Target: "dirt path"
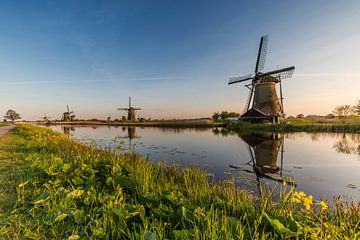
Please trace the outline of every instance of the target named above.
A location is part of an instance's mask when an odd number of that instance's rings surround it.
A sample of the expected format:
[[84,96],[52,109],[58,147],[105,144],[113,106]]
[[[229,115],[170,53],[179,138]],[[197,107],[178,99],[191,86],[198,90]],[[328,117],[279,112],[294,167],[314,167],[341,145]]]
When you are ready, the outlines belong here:
[[8,132],[12,129],[15,128],[15,125],[10,125],[8,126],[0,127],[0,137],[7,133]]

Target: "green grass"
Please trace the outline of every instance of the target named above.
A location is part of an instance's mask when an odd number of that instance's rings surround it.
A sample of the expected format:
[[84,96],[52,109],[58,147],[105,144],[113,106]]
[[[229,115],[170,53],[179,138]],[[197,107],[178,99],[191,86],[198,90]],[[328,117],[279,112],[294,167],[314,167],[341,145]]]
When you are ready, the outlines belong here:
[[131,155],[117,155],[79,144],[62,134],[44,128],[25,126],[19,126],[10,134],[0,139],[0,176],[1,196],[0,239],[7,239],[233,239],[355,239],[360,237],[360,206],[355,204],[346,204],[337,199],[329,210],[320,207],[318,201],[312,201],[310,197],[295,193],[290,189],[284,189],[276,201],[271,193],[264,193],[259,197],[252,196],[247,192],[236,188],[233,181],[209,184],[209,175],[196,169],[186,169],[179,171],[172,167],[147,161],[139,156]]

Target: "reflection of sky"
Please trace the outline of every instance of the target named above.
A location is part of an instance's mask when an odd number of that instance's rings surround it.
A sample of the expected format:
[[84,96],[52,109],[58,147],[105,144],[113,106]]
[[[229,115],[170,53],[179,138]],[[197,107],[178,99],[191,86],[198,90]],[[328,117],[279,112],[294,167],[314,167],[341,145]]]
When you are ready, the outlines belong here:
[[[247,145],[235,133],[227,136],[215,135],[211,129],[198,130],[192,129],[185,129],[175,132],[170,129],[148,128],[136,128],[135,134],[136,138],[132,138],[132,143],[137,152],[155,161],[163,161],[171,164],[198,167],[215,174],[215,178],[219,180],[234,176],[238,185],[247,188],[252,191],[256,191],[256,179],[255,174],[244,171],[238,171],[229,168],[229,164],[238,167],[244,170],[253,171],[252,166],[247,164],[251,159],[248,152]],[[298,189],[317,197],[330,198],[334,195],[346,195],[360,199],[360,156],[353,153],[347,154],[337,152],[333,146],[340,141],[344,140],[344,134],[324,133],[316,135],[316,141],[313,134],[299,133],[285,135],[283,175],[292,177],[298,184]],[[125,147],[128,147],[129,142],[127,130],[123,131],[121,127],[100,127],[96,128],[84,127],[75,127],[75,132],[72,133],[75,138],[80,139],[94,140],[103,147],[114,143],[115,137],[120,137],[119,140],[125,140]],[[345,134],[347,141],[356,146],[360,144],[360,135],[352,134]],[[272,187],[275,183],[262,177],[261,181],[264,185],[269,182]],[[280,168],[280,154],[279,152],[277,164]],[[62,131],[59,126],[55,126],[54,129]]]

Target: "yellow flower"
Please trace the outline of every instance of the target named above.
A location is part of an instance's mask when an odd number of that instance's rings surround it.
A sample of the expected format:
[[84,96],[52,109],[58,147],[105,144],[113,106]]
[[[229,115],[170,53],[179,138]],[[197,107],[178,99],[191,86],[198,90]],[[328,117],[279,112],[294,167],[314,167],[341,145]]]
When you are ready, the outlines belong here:
[[292,202],[297,203],[303,202],[302,201],[306,196],[307,195],[303,192],[294,192],[292,199]]
[[298,198],[294,197],[290,200],[294,203],[299,203],[302,201]]
[[328,206],[326,202],[321,200],[320,203],[319,203],[323,211],[324,209],[324,211],[328,210],[329,207]]
[[309,196],[303,199],[303,204],[306,210],[310,210],[310,208],[313,203],[313,197],[314,196],[310,195]]
[[285,187],[287,185],[285,180],[284,182],[283,180],[283,186]]

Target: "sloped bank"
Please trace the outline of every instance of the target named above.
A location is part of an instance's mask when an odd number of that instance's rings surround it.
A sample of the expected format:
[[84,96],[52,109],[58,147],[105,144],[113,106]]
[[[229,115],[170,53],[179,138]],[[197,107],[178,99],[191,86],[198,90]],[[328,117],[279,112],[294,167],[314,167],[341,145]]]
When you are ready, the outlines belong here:
[[208,184],[208,174],[195,169],[187,169],[179,171],[172,167],[153,163],[134,155],[117,155],[82,145],[61,134],[44,128],[28,126],[18,126],[15,131],[0,142],[2,161],[7,163],[6,168],[2,168],[1,186],[6,194],[1,196],[0,238],[65,239],[234,239],[335,238],[342,239],[359,237],[360,207],[354,204],[345,205],[336,200],[333,208],[329,210],[326,203],[313,200],[311,196],[286,190],[276,203],[270,194],[257,198],[244,191],[235,188],[232,181],[216,184]]

